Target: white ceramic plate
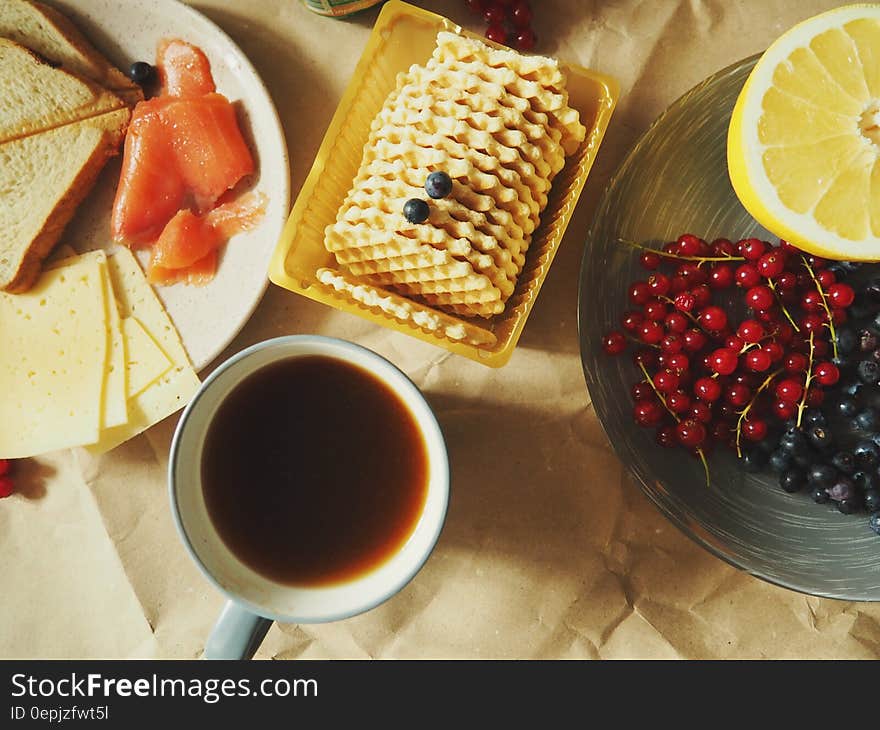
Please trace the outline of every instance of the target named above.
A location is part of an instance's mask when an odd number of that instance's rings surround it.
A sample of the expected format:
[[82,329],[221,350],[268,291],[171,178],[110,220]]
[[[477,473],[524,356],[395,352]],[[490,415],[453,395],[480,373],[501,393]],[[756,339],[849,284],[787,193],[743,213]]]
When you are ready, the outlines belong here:
[[[124,72],[135,59],[155,62],[157,42],[164,37],[177,37],[199,46],[208,57],[218,91],[237,105],[242,129],[258,165],[252,190],[264,192],[268,200],[265,216],[255,229],[234,236],[224,248],[215,278],[202,288],[183,284],[155,288],[177,328],[197,371],[203,369],[222,352],[249,319],[266,289],[268,264],[289,211],[289,165],[283,132],[272,99],[246,56],[222,30],[195,10],[175,0],[47,0],[70,18],[99,50]],[[81,250],[112,246],[109,231],[110,213],[120,171],[120,157],[109,162],[98,183],[69,226],[62,240]]]

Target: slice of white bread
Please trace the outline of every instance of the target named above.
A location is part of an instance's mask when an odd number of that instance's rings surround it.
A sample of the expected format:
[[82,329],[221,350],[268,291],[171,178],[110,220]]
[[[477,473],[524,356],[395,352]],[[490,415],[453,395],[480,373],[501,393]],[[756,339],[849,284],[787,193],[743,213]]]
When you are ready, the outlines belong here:
[[34,51],[44,58],[66,70],[93,81],[115,93],[131,106],[143,99],[142,89],[110,63],[82,34],[71,21],[55,9],[41,3],[28,0],[0,0],[0,37],[10,39]]
[[126,107],[124,101],[111,92],[91,82],[52,66],[41,60],[29,50],[10,40],[0,38],[0,144],[45,130]]
[[107,159],[117,153],[129,118],[128,107],[119,109],[14,140],[0,145],[0,290],[18,292],[27,290],[39,275],[42,262],[48,255],[80,203],[89,192]]

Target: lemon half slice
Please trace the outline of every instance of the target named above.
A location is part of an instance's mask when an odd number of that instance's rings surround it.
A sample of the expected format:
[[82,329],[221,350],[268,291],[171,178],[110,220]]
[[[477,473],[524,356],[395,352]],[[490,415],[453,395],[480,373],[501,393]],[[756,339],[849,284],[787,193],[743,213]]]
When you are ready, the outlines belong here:
[[880,260],[880,5],[874,4],[845,6],[810,18],[785,33],[762,55],[739,95],[729,127],[727,153],[730,178],[740,201],[753,217],[771,232],[813,254],[835,259]]

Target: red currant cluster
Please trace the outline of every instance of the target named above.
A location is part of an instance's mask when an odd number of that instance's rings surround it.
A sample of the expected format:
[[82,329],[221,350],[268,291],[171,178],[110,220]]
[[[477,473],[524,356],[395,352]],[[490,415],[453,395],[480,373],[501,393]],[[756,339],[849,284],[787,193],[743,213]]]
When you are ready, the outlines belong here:
[[[856,293],[849,285],[838,281],[823,259],[805,254],[783,240],[776,248],[756,237],[735,243],[723,238],[710,243],[687,233],[657,251],[644,249],[639,262],[650,275],[630,285],[628,295],[632,308],[622,313],[621,330],[610,331],[603,339],[603,349],[612,356],[625,352],[629,338],[638,344],[632,357],[645,378],[632,387],[634,421],[642,426],[656,427],[656,441],[665,447],[681,446],[701,456],[716,443],[731,446],[741,453],[741,442],[764,440],[773,420],[800,422],[804,409],[822,404],[826,387],[835,385],[841,374],[832,360],[836,357],[835,326],[844,323]],[[712,301],[737,286],[740,290],[748,315],[737,324],[733,317],[733,301]],[[675,265],[668,274],[659,270],[664,261]]]
[[14,484],[10,474],[11,470],[11,461],[4,459],[0,459],[0,498],[4,498],[10,496],[14,491]]
[[530,51],[535,47],[536,37],[531,25],[533,15],[531,7],[527,0],[466,0],[466,4],[472,12],[481,16],[487,24],[486,38],[497,43],[514,46],[525,51]]

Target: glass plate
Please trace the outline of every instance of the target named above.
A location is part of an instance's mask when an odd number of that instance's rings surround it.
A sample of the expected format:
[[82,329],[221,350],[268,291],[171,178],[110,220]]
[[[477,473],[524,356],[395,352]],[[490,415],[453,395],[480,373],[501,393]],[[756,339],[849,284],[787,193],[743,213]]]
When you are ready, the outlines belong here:
[[625,292],[628,282],[645,277],[636,252],[617,240],[661,243],[689,231],[710,240],[722,236],[733,240],[753,236],[774,240],[741,206],[730,184],[726,164],[726,134],[733,105],[758,55],[719,71],[680,98],[649,128],[626,158],[609,185],[589,232],[581,272],[579,300],[579,333],[584,372],[595,410],[616,452],[650,499],[686,534],[720,558],[766,581],[805,593],[851,600],[880,600],[880,538],[870,530],[866,514],[842,516],[833,505],[816,505],[807,493],[788,495],[779,488],[774,474],[745,474],[733,455],[717,450],[710,458],[711,485],[707,487],[701,463],[682,452],[666,450],[654,444],[654,430],[640,428],[632,421],[629,390],[638,373],[629,356],[613,358],[603,354],[600,341],[607,330],[619,327],[620,315],[628,306]]

